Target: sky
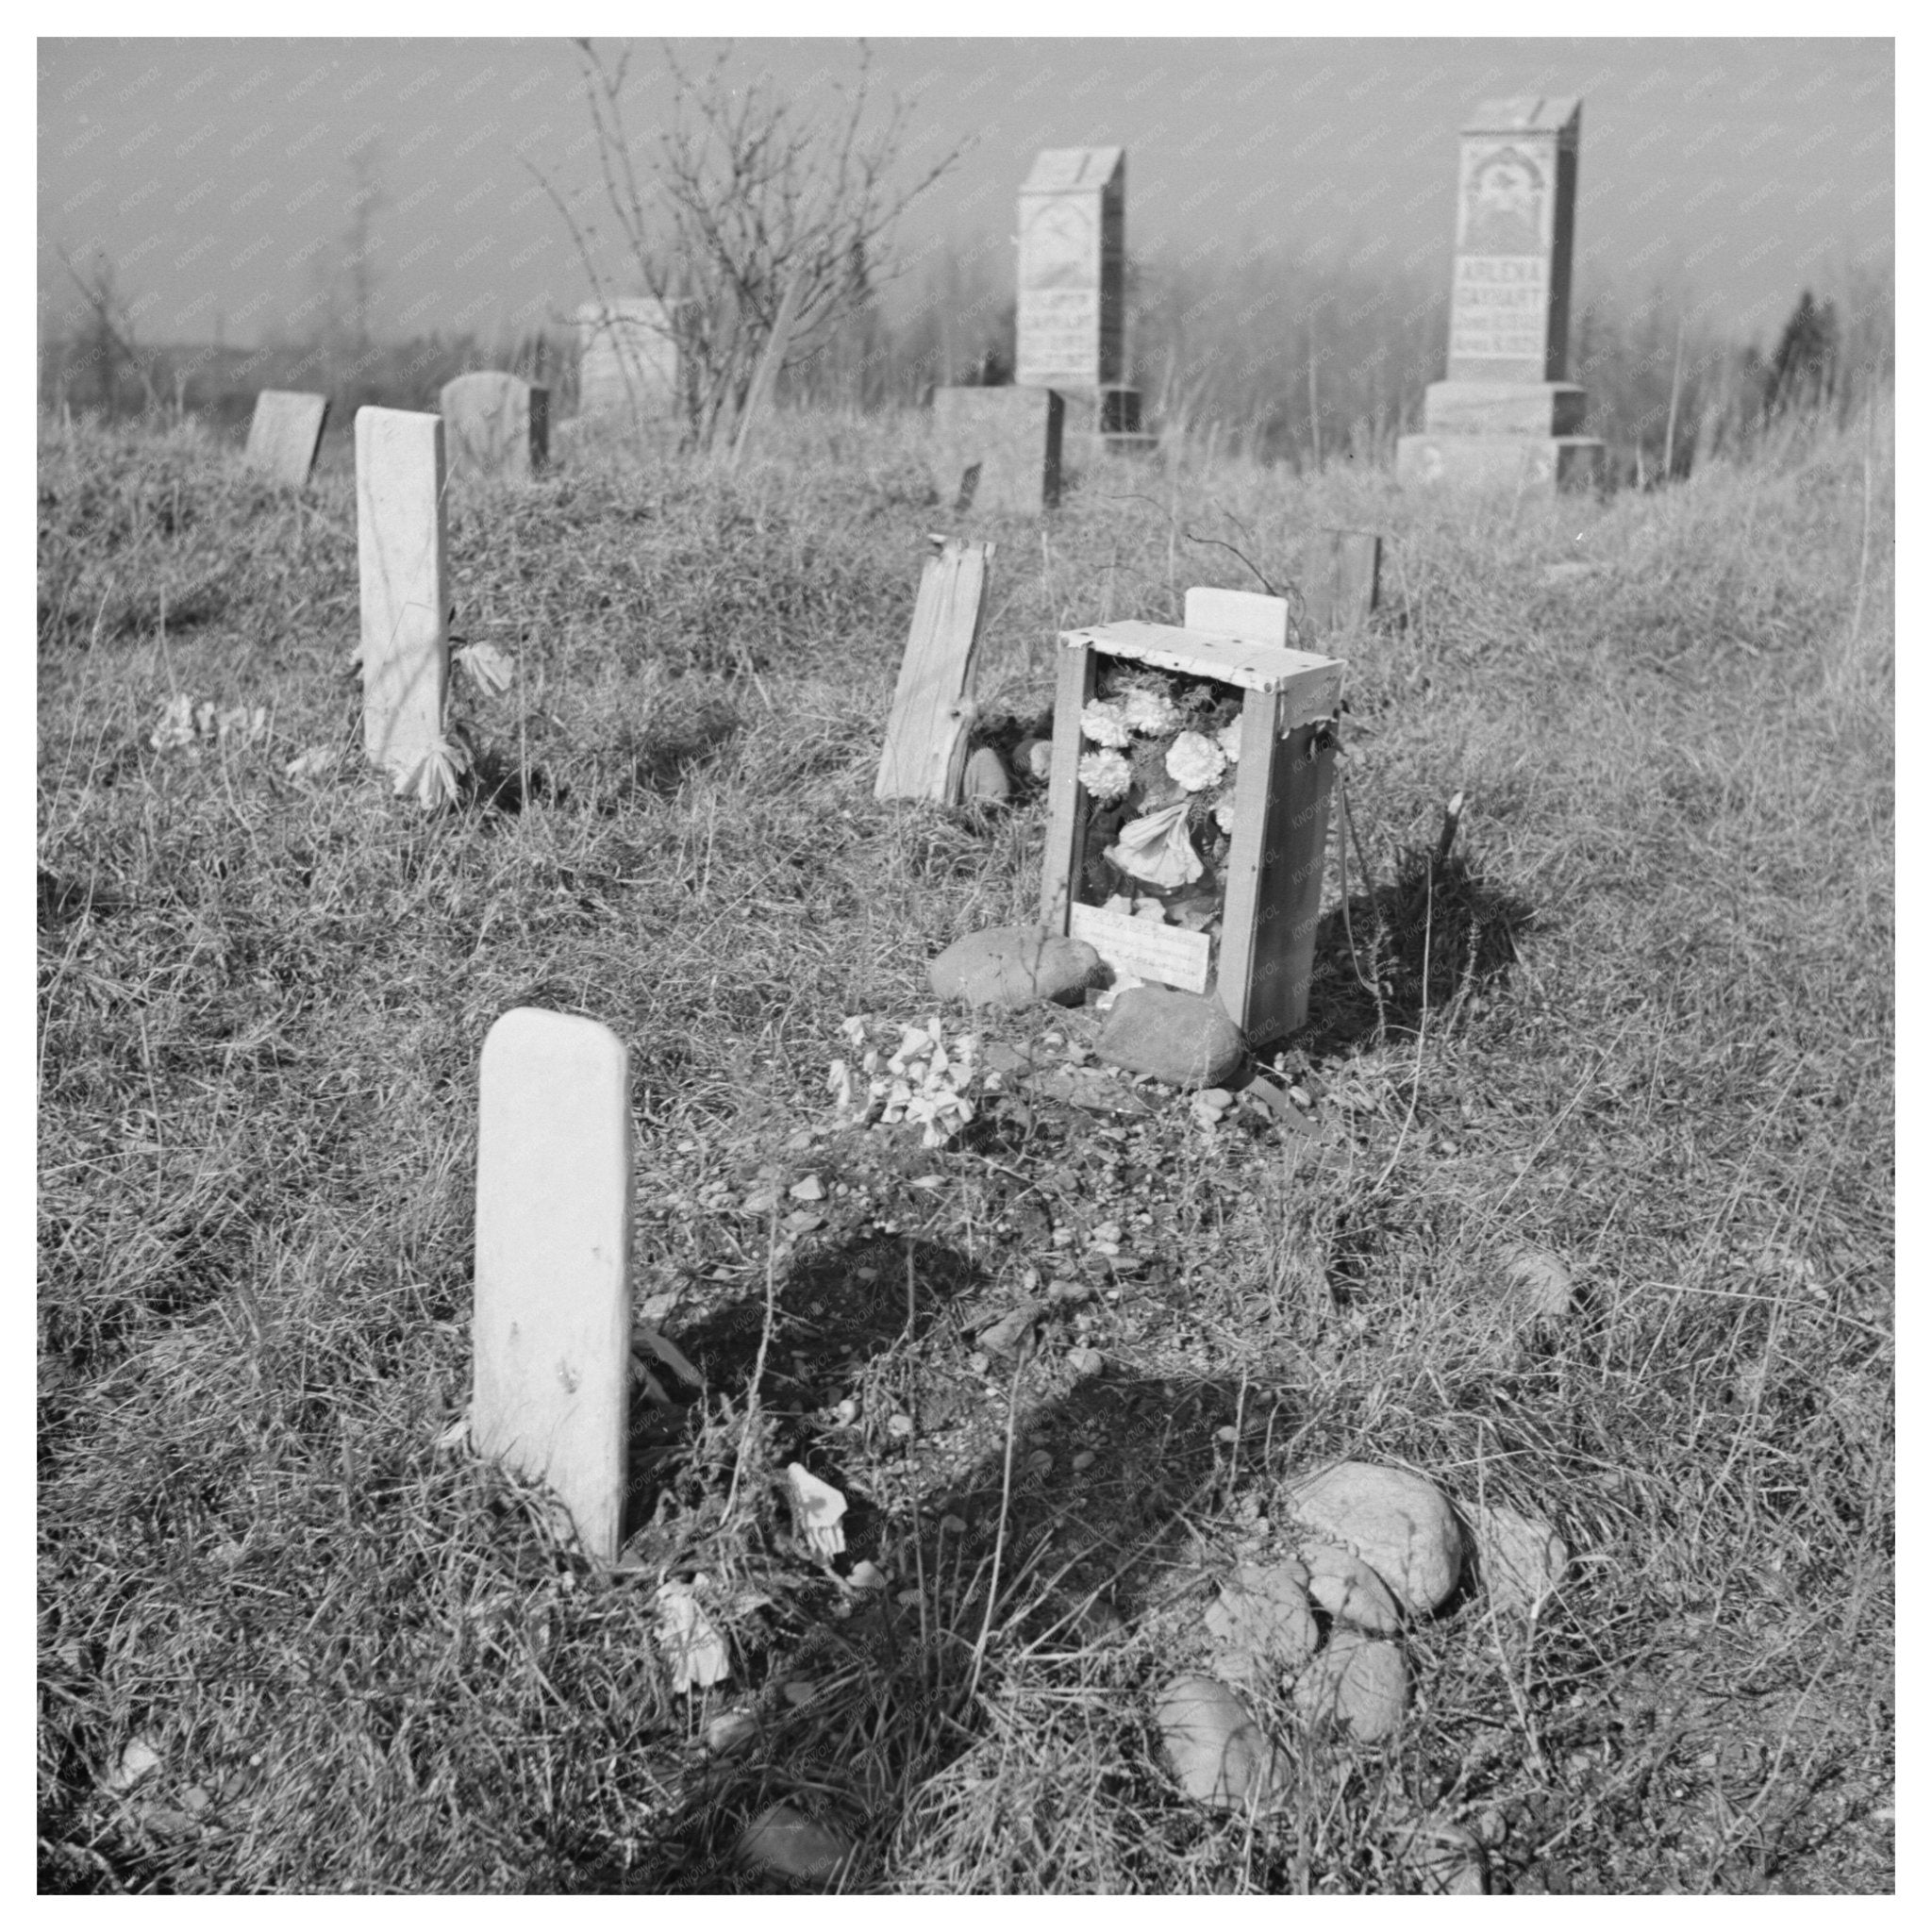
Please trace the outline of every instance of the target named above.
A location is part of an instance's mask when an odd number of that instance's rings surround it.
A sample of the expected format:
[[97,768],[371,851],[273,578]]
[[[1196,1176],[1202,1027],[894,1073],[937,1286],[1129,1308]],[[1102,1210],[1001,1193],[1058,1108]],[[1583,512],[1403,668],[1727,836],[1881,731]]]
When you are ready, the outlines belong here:
[[[1894,59],[1887,39],[874,40],[874,95],[914,100],[899,176],[908,182],[958,146],[965,151],[902,220],[897,236],[912,273],[936,244],[978,245],[1010,263],[1015,193],[1039,148],[1122,144],[1126,148],[1129,253],[1176,261],[1276,243],[1307,258],[1448,277],[1457,127],[1479,101],[1503,94],[1578,94],[1582,100],[1576,290],[1612,289],[1634,301],[1662,283],[1739,339],[1771,340],[1803,287],[1843,289],[1850,273],[1890,260],[1894,219]],[[595,221],[598,173],[575,49],[559,40],[42,40],[37,42],[38,277],[42,330],[68,327],[79,303],[60,250],[85,270],[105,257],[142,343],[222,341],[242,347],[311,330],[340,275],[359,148],[382,195],[371,219],[371,329],[379,338],[469,330],[490,336],[561,322],[591,288],[550,184],[581,223]],[[762,74],[801,117],[828,117],[859,69],[856,41],[745,39],[728,53],[737,79]],[[633,45],[627,113],[642,156],[673,98],[661,42]],[[725,43],[681,41],[675,57],[702,69]]]

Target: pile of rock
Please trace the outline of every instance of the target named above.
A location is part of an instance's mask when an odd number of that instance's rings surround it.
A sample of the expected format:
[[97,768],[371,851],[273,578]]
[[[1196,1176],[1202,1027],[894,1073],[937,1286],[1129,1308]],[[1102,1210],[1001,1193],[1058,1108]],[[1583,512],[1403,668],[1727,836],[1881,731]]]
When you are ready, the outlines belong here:
[[1411,1674],[1400,1634],[1406,1624],[1436,1614],[1473,1583],[1499,1613],[1533,1615],[1559,1583],[1568,1566],[1568,1550],[1548,1524],[1496,1505],[1456,1505],[1431,1482],[1409,1472],[1351,1460],[1322,1466],[1284,1481],[1270,1511],[1285,1550],[1274,1561],[1241,1565],[1225,1579],[1203,1621],[1211,1652],[1212,1674],[1190,1673],[1167,1686],[1156,1712],[1170,1767],[1188,1795],[1217,1807],[1265,1811],[1280,1806],[1291,1790],[1291,1760],[1262,1733],[1242,1695],[1289,1685],[1293,1705],[1310,1725],[1373,1742],[1394,1734],[1408,1705]]

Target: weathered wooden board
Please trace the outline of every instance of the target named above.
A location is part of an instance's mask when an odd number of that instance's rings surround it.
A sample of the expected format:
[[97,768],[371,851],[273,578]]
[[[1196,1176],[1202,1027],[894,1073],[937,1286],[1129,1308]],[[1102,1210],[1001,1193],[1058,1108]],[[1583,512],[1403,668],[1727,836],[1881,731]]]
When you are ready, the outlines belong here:
[[1315,636],[1351,628],[1365,623],[1379,604],[1382,537],[1375,532],[1346,529],[1325,529],[1312,538],[1305,589],[1307,615]]
[[874,795],[876,799],[911,798],[952,804],[959,801],[973,716],[979,642],[995,544],[941,537],[937,551],[924,561],[916,607],[888,724]]
[[1086,856],[1087,810],[1077,774],[1082,752],[1079,715],[1095,692],[1099,653],[1090,644],[1061,650],[1058,676],[1047,829],[1042,860],[1041,924],[1050,932],[1066,934]]

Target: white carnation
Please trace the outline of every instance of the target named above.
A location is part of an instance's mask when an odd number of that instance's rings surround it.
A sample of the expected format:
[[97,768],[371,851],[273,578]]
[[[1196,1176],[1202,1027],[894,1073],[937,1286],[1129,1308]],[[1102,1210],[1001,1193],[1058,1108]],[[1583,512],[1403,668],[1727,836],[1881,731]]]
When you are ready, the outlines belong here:
[[1082,734],[1088,741],[1106,747],[1122,748],[1129,743],[1132,732],[1118,703],[1114,701],[1097,701],[1083,708],[1080,718]]
[[1167,753],[1165,767],[1169,775],[1188,791],[1199,791],[1218,783],[1225,771],[1227,761],[1220,746],[1211,739],[1198,732],[1185,731],[1178,735]]
[[1112,801],[1124,796],[1133,783],[1133,772],[1130,762],[1117,750],[1105,750],[1085,755],[1079,761],[1078,775],[1081,784],[1092,797],[1104,801]]
[[1181,715],[1173,700],[1164,693],[1145,689],[1136,689],[1125,692],[1119,702],[1124,720],[1133,731],[1148,736],[1164,736],[1178,729]]
[[1217,734],[1215,741],[1229,763],[1239,762],[1242,720],[1238,716],[1223,726]]

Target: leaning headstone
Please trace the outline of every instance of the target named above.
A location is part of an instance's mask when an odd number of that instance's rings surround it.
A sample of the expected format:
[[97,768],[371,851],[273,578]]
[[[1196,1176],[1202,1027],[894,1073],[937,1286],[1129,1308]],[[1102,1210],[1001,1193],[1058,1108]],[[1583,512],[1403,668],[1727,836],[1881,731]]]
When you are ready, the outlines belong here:
[[1050,390],[1022,386],[982,388],[943,386],[933,392],[930,453],[930,471],[943,508],[952,510],[1030,515],[1058,505],[1060,493],[1064,406],[1059,394]]
[[622,1537],[631,1330],[628,1264],[632,1195],[627,1049],[607,1027],[586,1018],[525,1008],[505,1013],[491,1028],[481,1057],[475,1233],[472,1441],[478,1452],[547,1487],[566,1507],[584,1550],[606,1562],[616,1560]]
[[1559,487],[1594,481],[1603,445],[1581,435],[1585,391],[1565,380],[1580,114],[1575,97],[1520,97],[1484,103],[1461,135],[1447,380],[1428,386],[1422,433],[1399,439],[1398,479]]
[[678,413],[681,382],[673,306],[652,296],[617,298],[585,304],[575,312],[579,349],[577,390],[579,418],[608,416],[647,421],[672,419]]
[[244,463],[278,481],[299,487],[306,484],[311,475],[330,405],[325,395],[269,390],[258,392],[244,451]]
[[526,480],[542,469],[548,460],[549,391],[504,372],[479,371],[459,375],[441,387],[440,408],[444,424],[446,456],[451,475],[469,475],[479,478]]
[[366,407],[357,412],[355,430],[365,754],[401,782],[416,771],[441,740],[448,675],[448,592],[443,424],[438,415]]
[[1139,435],[1139,395],[1124,387],[1124,240],[1125,150],[1118,146],[1042,151],[1019,192],[1016,383],[1060,391],[1078,403],[1074,432],[1083,439],[1103,434]]

